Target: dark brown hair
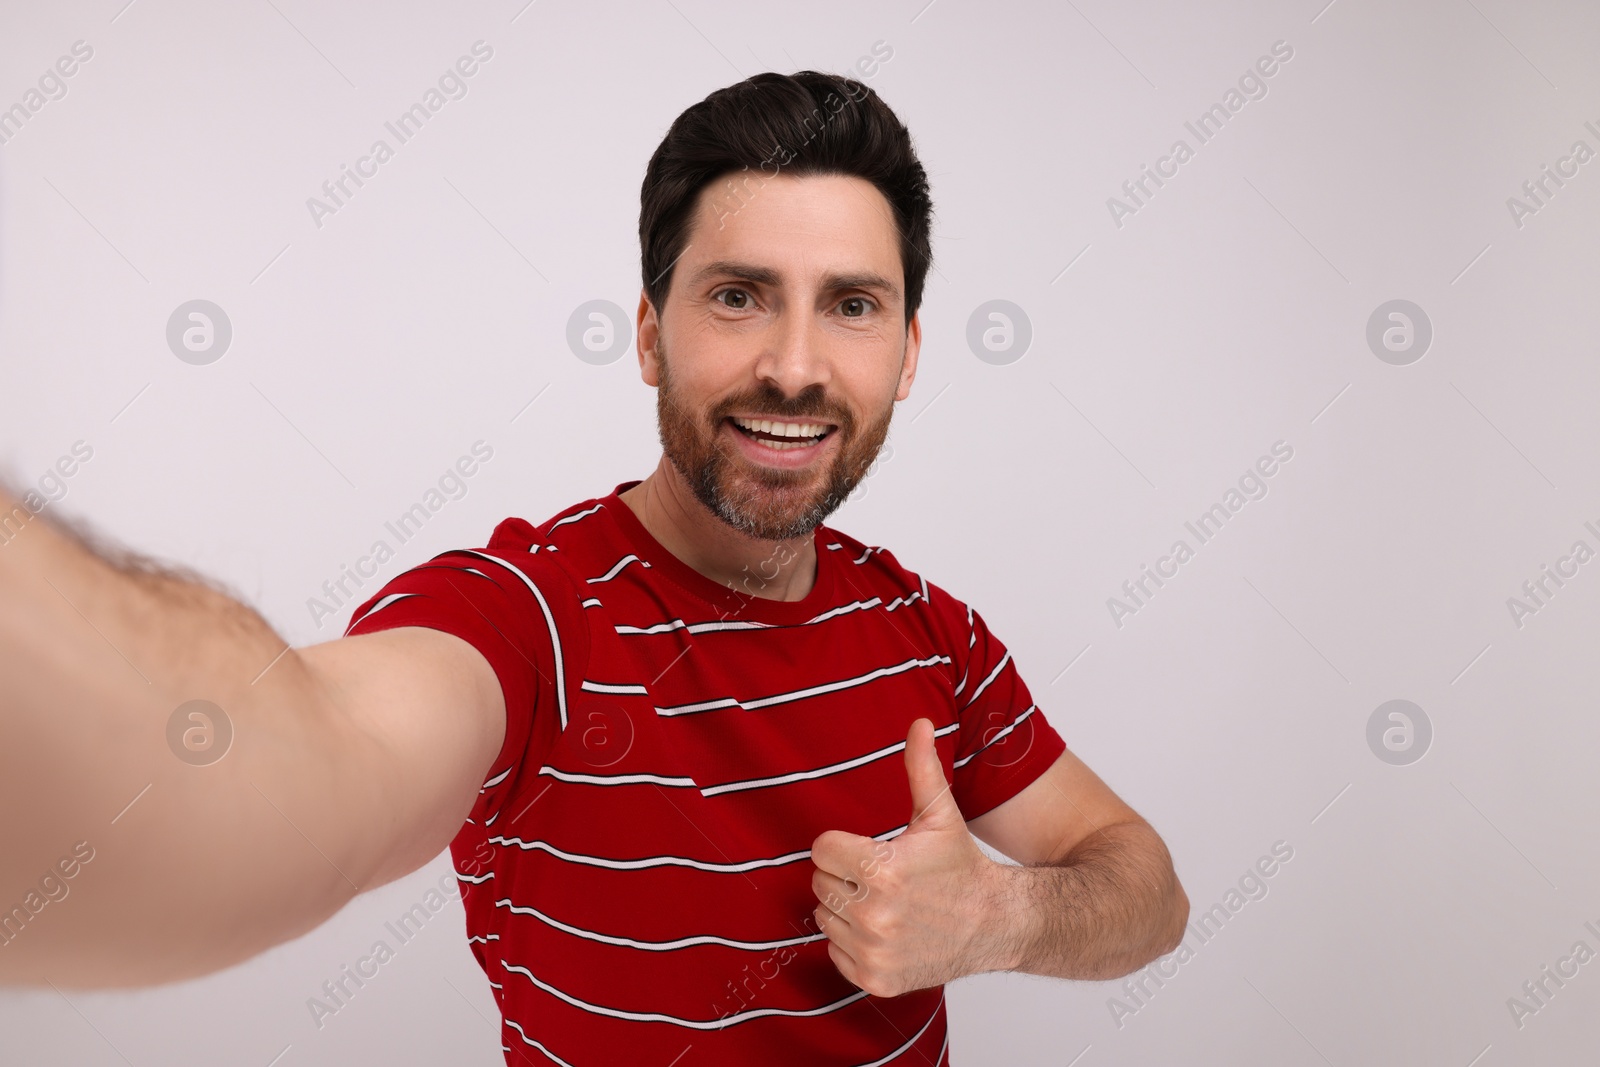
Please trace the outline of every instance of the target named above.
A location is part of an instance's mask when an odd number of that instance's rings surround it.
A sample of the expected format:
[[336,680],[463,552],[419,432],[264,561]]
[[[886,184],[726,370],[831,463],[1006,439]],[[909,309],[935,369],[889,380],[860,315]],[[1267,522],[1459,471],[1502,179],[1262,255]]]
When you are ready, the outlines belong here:
[[926,173],[914,150],[908,129],[875,91],[855,79],[809,70],[787,75],[767,71],[716,91],[679,115],[650,159],[641,190],[640,232],[642,278],[646,294],[659,313],[670,289],[674,262],[683,253],[696,201],[705,185],[730,177],[737,191],[778,175],[836,174],[859,177],[872,183],[889,202],[897,226],[905,287],[905,315],[907,324],[920,305],[931,256],[930,234],[932,207]]

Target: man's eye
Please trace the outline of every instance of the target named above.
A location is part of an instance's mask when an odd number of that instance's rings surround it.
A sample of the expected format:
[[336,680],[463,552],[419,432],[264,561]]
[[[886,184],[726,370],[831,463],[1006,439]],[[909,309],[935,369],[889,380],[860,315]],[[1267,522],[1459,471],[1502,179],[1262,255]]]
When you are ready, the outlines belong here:
[[[730,288],[721,291],[714,295],[713,299],[723,303],[727,306],[734,309],[743,309],[748,307],[749,294],[742,289]],[[736,302],[730,302],[723,297],[733,298]]]
[[846,317],[860,317],[866,314],[873,302],[865,298],[855,297],[845,299],[839,306]]

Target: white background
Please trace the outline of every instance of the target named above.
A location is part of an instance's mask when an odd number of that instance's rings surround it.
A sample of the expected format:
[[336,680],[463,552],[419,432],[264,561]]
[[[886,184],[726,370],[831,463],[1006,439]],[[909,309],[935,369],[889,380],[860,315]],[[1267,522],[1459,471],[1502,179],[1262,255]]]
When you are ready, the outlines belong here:
[[[0,150],[0,465],[29,485],[80,439],[94,450],[55,506],[141,549],[221,577],[296,645],[336,637],[352,604],[318,628],[306,603],[481,438],[495,455],[366,588],[450,547],[478,546],[507,514],[535,520],[650,471],[658,453],[653,403],[631,353],[604,367],[579,361],[566,345],[566,319],[584,301],[638,302],[637,196],[646,160],[679,110],[758,70],[849,69],[881,40],[893,53],[868,80],[909,125],[932,180],[937,216],[921,375],[895,421],[891,457],[829,524],[880,545],[982,610],[1067,743],[1164,834],[1199,918],[1280,840],[1294,855],[1135,1015],[1113,1018],[1120,985],[988,975],[949,988],[955,1064],[1553,1065],[1589,1062],[1600,1014],[1600,962],[1590,962],[1519,1028],[1506,1001],[1600,926],[1600,867],[1595,846],[1600,561],[1588,563],[1519,627],[1506,602],[1581,539],[1600,550],[1596,350],[1600,160],[1586,164],[1519,226],[1506,201],[1600,126],[1600,10],[1587,3],[1480,0],[980,4],[958,0],[772,7],[695,1],[418,4],[102,0],[0,6],[0,109],[14,104],[80,39],[94,55]],[[213,978],[134,994],[0,992],[0,1059],[9,1064],[500,1064],[497,1013],[452,904],[320,1030],[305,1003],[449,870],[444,860],[357,901],[316,932]],[[480,39],[494,56],[336,215],[314,222],[305,204]],[[1116,625],[1106,601],[1160,556],[1278,440],[1294,457],[1139,610]],[[169,314],[196,297],[222,306],[234,329],[225,357],[205,367],[179,361],[164,339]],[[1008,366],[981,362],[965,342],[969,315],[990,299],[1012,300],[1032,321],[1031,348]],[[1424,308],[1435,336],[1421,360],[1392,366],[1367,347],[1367,318],[1392,298]],[[1391,698],[1419,704],[1434,730],[1422,760],[1390,766],[1368,748],[1367,719]],[[1294,54],[1207,144],[1184,129],[1280,40]],[[1196,154],[1119,227],[1106,202],[1181,137]]]

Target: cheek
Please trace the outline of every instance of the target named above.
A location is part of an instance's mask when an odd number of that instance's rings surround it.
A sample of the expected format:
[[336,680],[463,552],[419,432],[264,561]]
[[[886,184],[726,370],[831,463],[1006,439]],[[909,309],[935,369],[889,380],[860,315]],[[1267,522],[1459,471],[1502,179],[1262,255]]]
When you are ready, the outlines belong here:
[[876,350],[870,353],[847,353],[833,361],[828,392],[837,400],[850,406],[859,416],[878,412],[889,403],[898,390],[901,373],[900,361]]
[[680,344],[669,350],[667,357],[672,388],[674,392],[690,400],[698,407],[709,407],[722,399],[749,390],[754,355],[749,346],[730,345],[724,340],[719,343],[700,343]]
[[904,349],[897,339],[889,338],[878,341],[839,363],[839,380],[841,388],[847,388],[863,410],[876,410],[889,403],[900,391],[907,366],[904,356]]

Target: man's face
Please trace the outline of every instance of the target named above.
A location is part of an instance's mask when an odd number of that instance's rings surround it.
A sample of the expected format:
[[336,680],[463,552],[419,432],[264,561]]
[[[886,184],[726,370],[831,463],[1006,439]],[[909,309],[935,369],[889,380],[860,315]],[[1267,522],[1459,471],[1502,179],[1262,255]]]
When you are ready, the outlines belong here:
[[641,300],[639,342],[644,381],[658,388],[658,415],[664,453],[700,502],[732,527],[758,539],[777,540],[807,536],[846,499],[868,470],[886,438],[895,402],[908,396],[920,343],[920,323],[905,321],[903,277],[895,222],[889,204],[869,181],[839,175],[765,178],[751,170],[738,175],[737,194],[721,179],[704,188],[662,311]]

